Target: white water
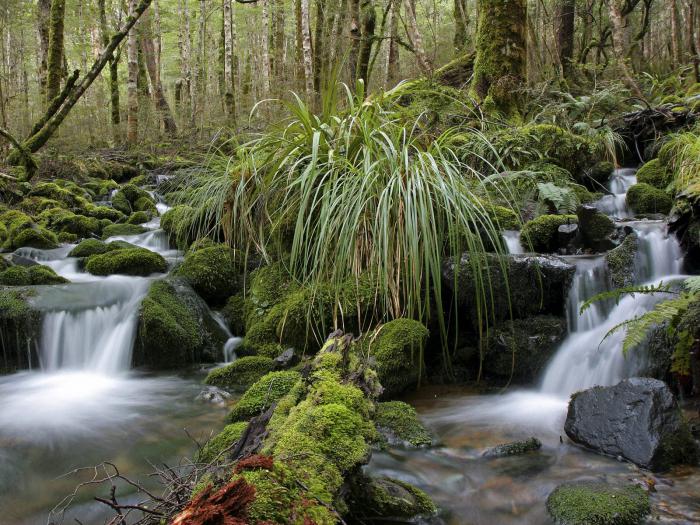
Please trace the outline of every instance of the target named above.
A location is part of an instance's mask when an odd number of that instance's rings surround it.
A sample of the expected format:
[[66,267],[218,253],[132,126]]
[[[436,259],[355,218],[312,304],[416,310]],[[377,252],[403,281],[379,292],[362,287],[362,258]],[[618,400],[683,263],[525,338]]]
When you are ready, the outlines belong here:
[[228,336],[223,348],[224,362],[225,364],[231,363],[237,359],[236,351],[237,347],[242,343],[242,337],[234,336],[230,330],[222,314],[218,312],[212,312],[212,316],[225,334]]
[[520,231],[516,230],[505,230],[502,234],[509,254],[523,254],[524,250],[521,243],[520,235]]
[[623,168],[621,169],[616,169],[611,177],[608,186],[610,193],[598,201],[597,206],[600,211],[612,217],[620,219],[630,217],[631,214],[626,202],[626,194],[629,188],[636,183],[636,169]]

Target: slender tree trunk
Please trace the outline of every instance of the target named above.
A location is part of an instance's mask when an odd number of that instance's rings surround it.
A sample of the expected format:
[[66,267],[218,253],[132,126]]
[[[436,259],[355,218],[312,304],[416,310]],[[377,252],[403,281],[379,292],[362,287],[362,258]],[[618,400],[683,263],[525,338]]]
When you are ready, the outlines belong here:
[[227,112],[230,116],[234,116],[234,102],[232,90],[233,88],[233,60],[232,27],[232,17],[231,0],[223,0],[224,32],[224,81],[225,95],[227,102]]
[[305,77],[304,50],[303,45],[304,37],[302,17],[302,0],[294,0],[295,20],[295,74],[296,80],[299,86],[305,86]]
[[[120,106],[118,75],[118,65],[119,53],[114,53],[109,60],[109,85],[111,110],[110,112],[114,144],[118,144],[121,140],[119,127],[120,123]],[[109,33],[105,5],[105,0],[98,0],[98,5],[102,46],[103,51],[109,44]]]
[[369,85],[369,61],[371,56],[371,52],[374,41],[376,21],[376,15],[374,5],[372,0],[362,0],[361,7],[361,39],[358,57],[357,74],[357,78],[363,80],[367,91]]
[[306,96],[309,104],[314,104],[314,82],[313,61],[311,43],[311,37],[309,5],[309,0],[301,0],[301,18],[302,40],[303,55],[304,75]]
[[453,43],[456,54],[462,54],[465,50],[467,46],[467,35],[469,19],[468,8],[468,4],[467,0],[454,0],[454,14],[455,31]]
[[[181,91],[181,100],[187,111],[192,111],[194,97],[193,92],[191,44],[191,35],[190,18],[188,0],[179,0],[178,5],[178,12],[180,20],[178,40],[179,48]],[[194,118],[190,112],[189,119]]]
[[263,40],[262,49],[262,87],[263,97],[269,96],[271,89],[270,83],[271,79],[270,54],[270,21],[269,4],[270,0],[261,0],[262,6],[262,36]]
[[153,0],[153,21],[154,27],[153,27],[155,55],[157,84],[161,85],[162,55],[162,32],[159,0]]
[[398,81],[399,75],[399,48],[397,40],[398,36],[398,29],[399,15],[401,3],[400,0],[393,0],[389,14],[390,18],[389,23],[389,39],[388,52],[386,61],[387,65],[386,72],[386,86],[389,87],[393,85]]
[[49,25],[51,10],[51,0],[38,0],[37,5],[37,26],[39,46],[39,68],[38,73],[41,97],[46,99],[47,95],[46,91],[48,62],[49,40]]
[[323,71],[324,55],[327,52],[325,38],[324,39],[326,19],[325,15],[327,8],[327,4],[326,0],[316,0],[316,19],[315,34],[313,42],[314,74],[314,87],[317,93],[321,91],[321,80]]
[[199,5],[199,34],[197,54],[197,59],[198,65],[196,79],[196,94],[193,98],[193,119],[196,119],[198,116],[203,118],[204,101],[206,100],[207,92],[206,43],[206,0],[200,0]]
[[619,3],[621,0],[609,0],[609,7],[610,17],[612,24],[612,35],[613,49],[623,76],[623,79],[628,88],[638,97],[643,97],[642,93],[637,83],[634,78],[629,61],[628,53],[629,39],[628,30],[622,10],[623,6]]
[[57,96],[59,92],[64,69],[63,64],[64,32],[65,6],[65,0],[52,0],[50,15],[49,36],[49,46],[47,64],[47,76],[46,91],[47,103]]
[[424,74],[428,75],[432,72],[433,66],[425,51],[422,36],[419,30],[417,22],[416,7],[415,0],[405,0],[405,10],[404,8],[407,30],[409,39],[413,48],[413,51],[417,59],[419,67]]
[[680,29],[680,24],[678,8],[676,0],[668,0],[668,7],[670,22],[671,55],[672,63],[674,68],[678,67],[682,63],[681,54]]
[[151,11],[147,11],[143,16],[139,24],[140,44],[147,72],[150,79],[153,94],[157,108],[161,116],[166,133],[171,136],[177,134],[177,127],[171,113],[169,105],[165,97],[159,78],[157,71],[156,49],[154,43]]
[[[139,111],[138,90],[139,64],[138,63],[138,39],[136,30],[129,31],[127,47],[127,65],[128,69],[127,90],[127,143],[130,145],[136,145],[138,141],[138,115]],[[129,0],[129,16],[133,18],[136,8],[137,0]]]
[[275,81],[278,85],[280,94],[283,92],[285,79],[284,70],[284,59],[285,33],[285,7],[284,0],[274,0],[273,7],[274,7],[273,18],[272,16],[274,30],[273,34],[274,36],[273,43],[274,47],[273,58],[273,69]]
[[349,0],[348,5],[350,12],[350,28],[349,30],[351,42],[349,53],[349,59],[351,83],[354,83],[358,79],[357,69],[361,36],[360,19],[360,0]]
[[508,115],[513,115],[519,113],[521,97],[517,95],[525,85],[527,53],[526,38],[527,8],[526,0],[481,0],[476,42],[476,53],[472,84],[472,91],[479,102],[492,104],[494,109]]
[[559,0],[556,9],[556,26],[555,31],[556,35],[558,59],[562,69],[563,77],[567,80],[571,78],[573,68],[574,34],[575,12],[575,0]]

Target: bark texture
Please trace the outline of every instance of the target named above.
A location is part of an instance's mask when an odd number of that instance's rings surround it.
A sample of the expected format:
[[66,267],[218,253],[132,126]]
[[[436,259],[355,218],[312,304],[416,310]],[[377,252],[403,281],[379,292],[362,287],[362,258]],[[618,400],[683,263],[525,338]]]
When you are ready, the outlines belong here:
[[51,5],[49,29],[49,43],[47,63],[47,71],[46,94],[47,102],[51,101],[59,94],[61,81],[63,70],[64,26],[65,12],[65,0],[53,0]]

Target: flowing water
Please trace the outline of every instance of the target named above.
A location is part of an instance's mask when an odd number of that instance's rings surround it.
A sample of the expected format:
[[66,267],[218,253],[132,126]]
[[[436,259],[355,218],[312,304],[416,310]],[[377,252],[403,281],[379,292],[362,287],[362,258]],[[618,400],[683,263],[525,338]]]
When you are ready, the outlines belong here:
[[[15,254],[51,266],[57,273],[71,280],[71,284],[37,287],[33,302],[44,314],[37,354],[38,358],[32,370],[0,377],[0,524],[5,525],[23,525],[47,523],[47,511],[73,490],[77,483],[86,479],[84,472],[65,476],[70,471],[108,461],[115,462],[123,473],[139,478],[151,470],[148,463],[171,462],[191,453],[196,447],[185,431],[202,442],[222,425],[225,408],[194,402],[201,388],[201,377],[188,378],[146,375],[130,370],[139,306],[151,283],[163,275],[140,277],[122,276],[96,277],[81,271],[78,259],[67,257],[74,245],[67,245],[54,250],[21,249]],[[114,237],[159,253],[172,263],[183,255],[171,248],[157,218],[144,226],[149,230],[141,235]],[[102,523],[106,507],[91,503],[94,488],[79,493],[77,512],[83,524]],[[231,343],[228,355],[236,355]],[[168,207],[159,203],[161,214]]]
[[[625,357],[620,349],[623,332],[604,338],[611,327],[651,308],[658,299],[651,296],[626,297],[619,302],[598,302],[580,315],[579,310],[583,301],[609,288],[604,256],[567,257],[576,269],[567,304],[568,335],[545,370],[538,389],[509,392],[502,395],[481,395],[456,389],[422,391],[410,400],[440,443],[438,447],[425,451],[393,450],[375,454],[368,468],[371,473],[396,477],[415,484],[430,494],[444,511],[444,521],[450,524],[491,525],[495,523],[538,525],[552,523],[546,514],[544,503],[548,494],[560,483],[573,480],[602,479],[609,481],[639,479],[645,475],[633,465],[585,451],[570,444],[564,435],[563,428],[570,393],[597,385],[611,385],[638,372],[643,361],[636,353]],[[661,221],[625,222],[639,237],[639,248],[635,263],[635,276],[638,283],[668,281],[681,278],[682,254],[676,239],[666,234],[666,224]],[[660,480],[652,497],[656,523],[700,523],[700,474],[697,469],[676,472],[670,480]],[[617,219],[630,218],[625,199],[626,189],[636,181],[633,170],[616,170],[610,184],[611,193],[598,203],[599,209]],[[485,448],[533,436],[539,438],[543,444],[541,453],[495,459],[482,458]],[[503,236],[513,254],[522,250],[516,236],[508,232]]]

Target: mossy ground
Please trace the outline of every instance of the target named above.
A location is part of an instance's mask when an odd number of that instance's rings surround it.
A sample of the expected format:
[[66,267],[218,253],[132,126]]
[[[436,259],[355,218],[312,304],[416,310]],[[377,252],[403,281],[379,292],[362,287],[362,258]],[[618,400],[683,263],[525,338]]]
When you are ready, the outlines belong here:
[[558,525],[638,525],[650,511],[649,495],[640,487],[635,485],[621,486],[614,486],[604,483],[572,483],[559,486],[549,495],[546,505],[549,513]]
[[273,370],[274,362],[272,358],[261,356],[244,356],[230,364],[213,370],[207,375],[204,382],[207,384],[230,390],[246,390],[262,377]]
[[412,447],[421,447],[430,446],[432,442],[432,437],[428,431],[419,420],[416,410],[406,403],[399,401],[390,401],[378,403],[374,421],[380,433],[389,444],[408,445]]

